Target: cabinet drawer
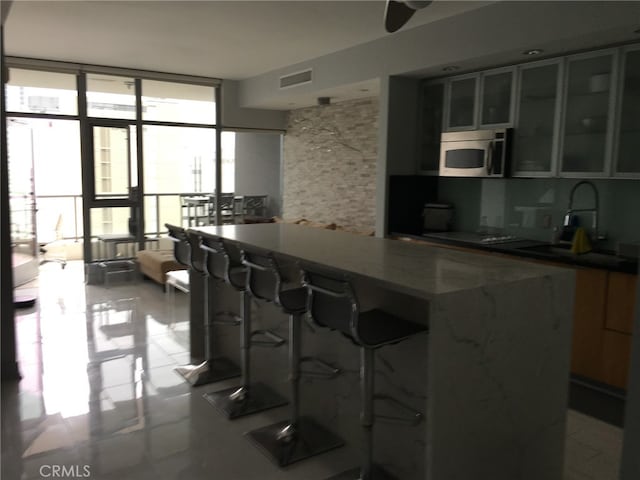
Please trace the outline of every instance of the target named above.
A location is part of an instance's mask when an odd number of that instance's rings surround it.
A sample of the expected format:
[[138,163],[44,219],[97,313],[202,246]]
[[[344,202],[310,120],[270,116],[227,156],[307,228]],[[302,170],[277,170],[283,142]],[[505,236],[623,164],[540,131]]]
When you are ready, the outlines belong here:
[[607,310],[605,328],[611,330],[628,334],[632,333],[637,280],[637,276],[633,275],[615,272],[610,272],[607,293]]
[[631,352],[631,335],[607,330],[603,331],[603,347],[602,351],[603,381],[607,384],[623,389],[627,389],[627,379],[629,371]]

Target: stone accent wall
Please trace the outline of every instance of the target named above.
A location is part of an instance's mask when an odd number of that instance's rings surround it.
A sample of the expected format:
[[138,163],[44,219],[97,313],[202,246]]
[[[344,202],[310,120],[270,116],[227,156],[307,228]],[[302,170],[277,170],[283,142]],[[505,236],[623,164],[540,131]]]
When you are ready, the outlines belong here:
[[377,98],[367,98],[295,110],[289,113],[287,131],[284,137],[283,194],[283,218],[288,219],[304,218],[313,222],[332,223],[354,230],[371,231],[375,229],[376,168],[379,106]]

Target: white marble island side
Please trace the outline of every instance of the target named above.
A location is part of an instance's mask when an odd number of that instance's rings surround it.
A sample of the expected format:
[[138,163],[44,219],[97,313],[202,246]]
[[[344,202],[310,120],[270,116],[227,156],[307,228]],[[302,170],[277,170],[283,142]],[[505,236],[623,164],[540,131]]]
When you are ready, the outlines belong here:
[[[398,398],[426,414],[425,420],[418,428],[380,422],[375,429],[375,457],[400,479],[501,479],[562,480],[565,423],[567,404],[574,283],[574,271],[489,255],[474,254],[435,247],[288,224],[259,224],[196,228],[200,234],[219,236],[237,244],[261,248],[301,264],[311,263],[346,273],[353,279],[364,305],[376,304],[429,326],[429,333],[378,352],[377,390]],[[314,415],[325,415],[325,421],[354,445],[359,442],[358,425],[359,394],[357,388],[358,360],[357,349],[337,333],[316,331],[304,335],[304,348],[344,367],[343,380],[303,383],[303,409]],[[261,374],[281,383],[286,393],[286,356],[284,352],[277,361],[272,353],[257,364],[272,365]]]

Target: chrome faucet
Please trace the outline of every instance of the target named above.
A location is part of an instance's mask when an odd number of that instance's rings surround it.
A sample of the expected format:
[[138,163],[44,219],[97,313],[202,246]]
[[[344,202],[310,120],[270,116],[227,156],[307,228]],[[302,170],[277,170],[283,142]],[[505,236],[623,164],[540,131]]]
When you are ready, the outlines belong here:
[[[599,238],[598,231],[598,221],[599,199],[598,191],[594,183],[586,179],[575,184],[570,191],[570,195],[568,209],[565,219],[565,226],[567,223],[566,219],[573,213],[578,212],[593,212],[593,222],[592,227],[594,231],[593,234],[593,243],[597,242]],[[573,204],[575,191],[582,185],[586,185],[590,186],[593,192],[595,204],[593,208],[573,209]]]

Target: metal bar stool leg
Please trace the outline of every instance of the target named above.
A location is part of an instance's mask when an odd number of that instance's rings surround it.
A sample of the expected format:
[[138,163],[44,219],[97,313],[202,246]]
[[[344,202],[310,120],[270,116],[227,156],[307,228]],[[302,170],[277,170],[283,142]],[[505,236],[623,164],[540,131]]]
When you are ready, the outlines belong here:
[[178,367],[174,370],[181,375],[188,382],[195,387],[212,383],[239,376],[240,372],[239,368],[231,361],[225,357],[214,358],[214,349],[212,344],[213,336],[213,330],[210,317],[208,300],[209,294],[208,287],[209,281],[205,276],[204,281],[204,342],[204,353],[205,361],[198,365],[194,366],[188,366]]
[[290,419],[257,429],[247,433],[248,438],[275,463],[279,466],[283,467],[293,463],[325,452],[341,446],[345,443],[342,439],[310,418],[300,416],[300,394],[299,390],[301,338],[300,332],[301,322],[301,315],[289,314],[289,376],[291,391],[291,408]]
[[251,361],[250,357],[252,332],[251,327],[251,297],[248,291],[242,291],[240,313],[242,328],[240,339],[242,376],[241,385],[219,391],[207,393],[203,396],[208,401],[229,419],[233,419],[284,405],[289,402],[285,398],[267,386],[261,383],[251,383],[250,370]]
[[375,421],[374,401],[375,397],[375,350],[370,348],[360,347],[361,363],[360,369],[361,393],[361,403],[362,451],[362,462],[360,467],[349,470],[328,478],[327,480],[396,480],[394,477],[373,463],[373,429]]
[[372,479],[373,459],[373,452],[374,396],[375,360],[374,350],[361,347],[361,374],[362,404],[361,423],[363,431],[363,458],[360,478],[364,480]]

